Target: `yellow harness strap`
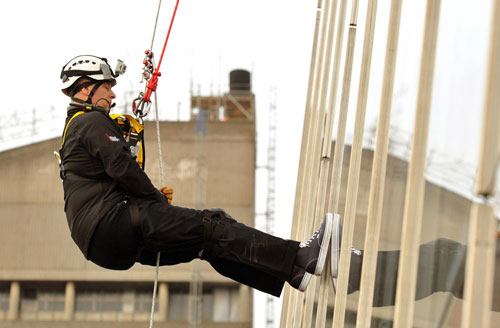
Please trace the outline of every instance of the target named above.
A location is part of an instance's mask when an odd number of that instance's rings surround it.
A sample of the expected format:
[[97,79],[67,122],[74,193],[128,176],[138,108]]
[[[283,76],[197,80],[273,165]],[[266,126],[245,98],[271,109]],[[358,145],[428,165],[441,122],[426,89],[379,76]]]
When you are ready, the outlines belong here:
[[114,120],[117,120],[118,124],[124,124],[124,119],[121,117],[125,117],[128,120],[130,124],[136,131],[138,133],[142,132],[143,129],[144,131],[144,126],[140,123],[138,122],[136,118],[132,117],[131,115],[125,114],[112,114],[108,115]]
[[76,113],[71,117],[71,118],[67,124],[64,131],[62,141],[61,148],[61,150],[64,144],[67,130],[69,125],[74,118],[82,114],[87,113],[84,111],[80,111]]
[[76,117],[87,112],[84,111],[80,111],[80,112],[75,113],[70,119],[66,125],[64,131],[61,146],[58,153],[56,150],[54,153],[55,156],[58,161],[60,170],[60,176],[62,180],[66,179],[66,175],[64,169],[64,167],[62,163],[62,159],[60,154],[64,145],[66,135],[68,127],[72,120]]

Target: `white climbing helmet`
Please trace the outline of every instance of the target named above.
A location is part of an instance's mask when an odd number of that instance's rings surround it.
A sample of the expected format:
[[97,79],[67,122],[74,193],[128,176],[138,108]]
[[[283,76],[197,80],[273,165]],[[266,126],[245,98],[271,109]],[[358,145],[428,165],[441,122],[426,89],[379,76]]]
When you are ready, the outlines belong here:
[[70,60],[67,64],[63,66],[60,76],[62,83],[61,90],[65,95],[70,96],[68,89],[81,77],[87,77],[93,80],[102,81],[109,81],[113,86],[117,84],[115,78],[124,73],[126,69],[125,64],[119,59],[116,69],[116,75],[113,71],[105,58],[89,55],[81,55]]

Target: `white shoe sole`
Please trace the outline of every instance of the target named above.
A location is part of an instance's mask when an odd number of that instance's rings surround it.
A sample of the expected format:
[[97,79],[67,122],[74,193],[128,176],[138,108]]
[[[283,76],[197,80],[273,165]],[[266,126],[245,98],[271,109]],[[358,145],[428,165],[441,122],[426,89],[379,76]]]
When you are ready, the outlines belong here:
[[338,276],[339,252],[340,254],[340,228],[341,218],[339,214],[335,214],[333,217],[332,240],[331,238],[332,243],[331,252],[331,276],[335,278]]
[[316,267],[314,273],[314,275],[320,276],[323,270],[324,265],[328,251],[328,247],[330,242],[330,238],[332,233],[333,221],[333,214],[327,213],[325,216],[325,231],[323,235],[323,239],[320,246],[320,250]]

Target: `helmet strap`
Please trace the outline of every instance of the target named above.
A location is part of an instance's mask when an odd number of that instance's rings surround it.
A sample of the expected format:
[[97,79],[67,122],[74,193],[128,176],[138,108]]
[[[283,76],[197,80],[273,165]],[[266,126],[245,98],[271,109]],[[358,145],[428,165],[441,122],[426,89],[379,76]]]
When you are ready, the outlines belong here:
[[87,103],[93,104],[92,103],[92,98],[95,93],[97,90],[105,81],[103,80],[104,81],[100,81],[96,82],[94,87],[89,94],[88,98],[87,99]]
[[72,104],[72,105],[80,108],[86,111],[90,111],[93,110],[102,112],[106,114],[107,113],[107,109],[103,107],[99,106],[96,105],[89,102],[87,102],[75,97],[71,97],[71,99],[74,103],[75,102],[79,104]]
[[[104,98],[99,99],[96,103],[96,104],[92,104],[92,99],[94,95],[97,90],[103,83],[108,82],[107,80],[103,80],[99,81],[92,80],[92,81],[85,82],[78,86],[75,90],[79,90],[77,92],[73,92],[71,99],[74,102],[78,103],[77,107],[78,106],[87,111],[93,110],[100,111],[107,114],[107,109],[101,106],[97,106],[97,103],[101,100],[104,100],[109,103],[110,109],[116,104],[112,103],[112,104]],[[86,101],[84,101],[74,96],[80,90],[91,85],[95,85],[89,94],[89,95]]]

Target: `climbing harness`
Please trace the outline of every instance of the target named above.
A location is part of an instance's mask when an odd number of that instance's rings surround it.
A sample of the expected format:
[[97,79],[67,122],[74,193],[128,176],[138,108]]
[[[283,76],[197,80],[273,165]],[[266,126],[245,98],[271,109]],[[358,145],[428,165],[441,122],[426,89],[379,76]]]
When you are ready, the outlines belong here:
[[144,171],[145,168],[145,152],[144,131],[144,127],[141,119],[136,119],[130,115],[124,114],[112,114],[108,116],[110,116],[120,127],[122,131],[122,134],[130,149],[132,155],[139,165]]
[[[145,170],[145,152],[144,131],[144,127],[141,120],[137,120],[130,115],[124,114],[113,114],[109,116],[121,127],[122,134],[130,149],[132,155],[142,169]],[[64,131],[61,145],[59,151],[54,151],[54,155],[58,161],[60,170],[60,176],[63,181],[67,177],[67,173],[65,172],[61,157],[61,153],[65,142],[68,128],[71,122],[78,116],[86,113],[92,109],[92,107],[86,106],[86,111],[79,111],[72,116],[66,125]]]

